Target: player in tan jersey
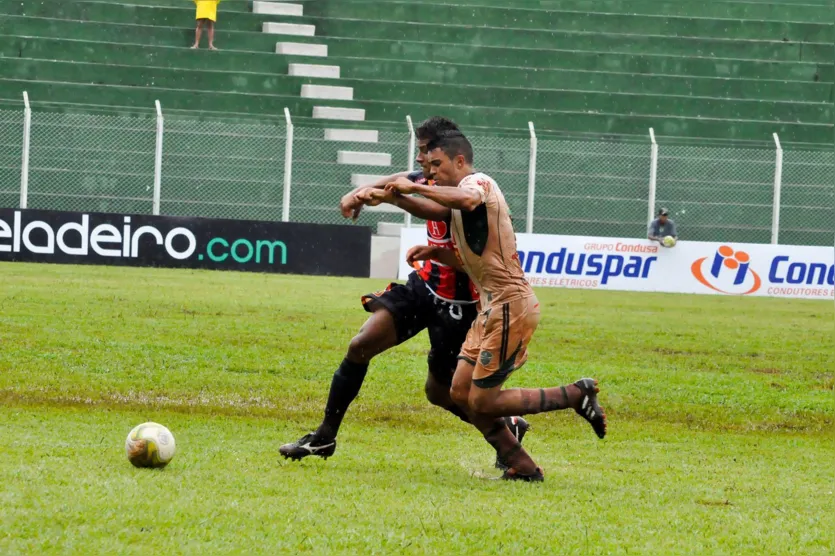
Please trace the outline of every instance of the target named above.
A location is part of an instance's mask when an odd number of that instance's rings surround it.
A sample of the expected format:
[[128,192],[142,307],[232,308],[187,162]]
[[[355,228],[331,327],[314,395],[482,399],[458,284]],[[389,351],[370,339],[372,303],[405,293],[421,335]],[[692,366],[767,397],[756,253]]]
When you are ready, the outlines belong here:
[[477,194],[480,203],[473,211],[451,210],[452,232],[458,254],[462,264],[479,290],[484,308],[535,295],[526,279],[518,258],[515,235],[507,204],[502,193],[494,180],[483,173],[473,173],[463,178],[458,185],[460,189]]
[[492,178],[474,171],[472,146],[461,132],[450,132],[429,147],[434,180],[445,187],[426,187],[402,179],[389,184],[386,189],[388,195],[418,193],[450,211],[455,252],[427,246],[416,246],[408,254],[409,262],[431,258],[466,271],[479,289],[482,311],[473,323],[462,349],[452,385],[452,397],[470,416],[471,421],[511,466],[502,478],[532,481],[543,481],[543,473],[505,426],[497,424],[497,417],[573,409],[590,423],[599,437],[604,438],[606,431],[605,415],[597,400],[597,380],[582,379],[570,385],[551,388],[501,388],[509,375],[527,361],[527,347],[540,319],[539,303],[521,268],[508,206],[500,189]]

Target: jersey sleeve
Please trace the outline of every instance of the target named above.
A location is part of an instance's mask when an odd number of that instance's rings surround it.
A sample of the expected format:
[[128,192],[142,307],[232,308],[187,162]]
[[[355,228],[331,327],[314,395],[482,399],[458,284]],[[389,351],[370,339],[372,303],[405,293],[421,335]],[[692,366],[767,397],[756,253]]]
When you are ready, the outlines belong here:
[[480,197],[480,203],[483,204],[486,200],[491,190],[491,180],[485,176],[476,174],[465,177],[458,186],[463,189],[470,189],[479,193]]
[[414,183],[415,183],[423,177],[423,171],[419,170],[411,173],[406,176],[408,180]]
[[674,221],[670,220],[669,222],[671,226],[670,227],[670,231],[669,235],[676,238],[678,237],[677,228],[677,227]]
[[649,223],[647,231],[647,236],[650,237],[657,237],[658,233],[657,224],[657,220],[654,220]]

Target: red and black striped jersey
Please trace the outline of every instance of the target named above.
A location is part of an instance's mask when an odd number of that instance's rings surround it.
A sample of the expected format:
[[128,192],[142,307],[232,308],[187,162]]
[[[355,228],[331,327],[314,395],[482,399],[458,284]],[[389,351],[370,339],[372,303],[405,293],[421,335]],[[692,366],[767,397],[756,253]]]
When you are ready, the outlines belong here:
[[[461,304],[477,303],[478,299],[477,289],[466,273],[457,271],[453,268],[434,260],[428,260],[416,271],[433,294],[446,301]],[[427,221],[426,225],[428,245],[453,250],[454,248],[449,221]],[[409,174],[408,179],[418,184],[425,185],[434,185],[433,181],[425,179],[422,170]]]

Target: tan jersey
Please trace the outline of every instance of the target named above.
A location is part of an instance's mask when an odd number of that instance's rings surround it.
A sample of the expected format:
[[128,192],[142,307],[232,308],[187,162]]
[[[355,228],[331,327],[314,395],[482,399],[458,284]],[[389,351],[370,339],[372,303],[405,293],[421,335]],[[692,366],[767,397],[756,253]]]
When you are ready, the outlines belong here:
[[463,179],[459,184],[459,188],[471,189],[479,193],[482,203],[472,212],[452,210],[451,222],[453,243],[459,259],[479,291],[482,309],[534,295],[533,290],[525,278],[519,260],[514,232],[508,206],[503,195],[496,182],[486,174],[476,173]]

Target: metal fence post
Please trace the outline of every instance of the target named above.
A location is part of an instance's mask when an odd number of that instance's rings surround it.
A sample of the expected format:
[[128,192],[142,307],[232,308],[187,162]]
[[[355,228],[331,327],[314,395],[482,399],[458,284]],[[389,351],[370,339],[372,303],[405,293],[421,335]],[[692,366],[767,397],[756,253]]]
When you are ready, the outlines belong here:
[[535,195],[538,143],[533,122],[529,122],[530,144],[529,174],[528,183],[528,194],[526,220],[526,233],[533,233],[534,210],[535,204]]
[[[414,154],[416,146],[416,137],[412,119],[410,115],[406,115],[406,119],[409,132],[409,138],[408,155],[407,168],[410,173],[414,171],[414,166],[415,158]],[[406,228],[410,228],[412,224],[412,215],[406,211],[404,222]]]
[[780,217],[781,209],[782,168],[783,164],[783,152],[779,138],[778,133],[773,133],[773,137],[775,145],[775,165],[772,214],[771,244],[777,244],[779,240]]
[[294,128],[289,110],[285,106],[284,111],[287,128],[286,133],[284,172],[284,183],[282,203],[282,222],[289,222],[290,210],[291,186],[292,178],[293,145],[294,139]]
[[31,130],[31,118],[32,114],[28,94],[25,90],[23,93],[24,105],[24,121],[21,170],[20,195],[20,209],[26,209],[28,205],[28,191],[29,169],[30,142]]
[[658,147],[653,128],[649,128],[649,132],[651,141],[651,161],[648,200],[648,222],[651,222],[655,217],[655,209],[657,190],[657,178],[658,156]]
[[164,121],[160,103],[157,99],[155,102],[157,116],[156,123],[156,145],[155,156],[154,179],[153,198],[152,215],[160,215],[161,183],[162,161],[163,149]]

